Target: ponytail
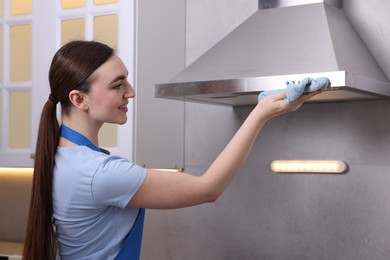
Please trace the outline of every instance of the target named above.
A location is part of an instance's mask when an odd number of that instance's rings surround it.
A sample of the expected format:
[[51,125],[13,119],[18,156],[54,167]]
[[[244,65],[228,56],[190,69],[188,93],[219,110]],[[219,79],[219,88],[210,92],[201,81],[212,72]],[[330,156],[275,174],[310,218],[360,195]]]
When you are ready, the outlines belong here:
[[54,225],[52,220],[53,214],[53,200],[52,196],[53,186],[53,171],[55,163],[55,156],[57,147],[59,143],[60,131],[56,113],[56,104],[60,101],[62,114],[70,114],[71,103],[69,99],[69,94],[74,88],[87,94],[89,90],[89,82],[91,74],[104,63],[114,54],[114,50],[110,47],[102,43],[91,41],[71,41],[60,48],[53,57],[49,72],[49,80],[51,91],[49,98],[43,108],[40,121],[36,148],[33,180],[29,214],[28,218],[23,258],[27,260],[47,260],[56,259],[57,250],[58,249]]
[[57,147],[59,142],[60,131],[56,115],[56,103],[51,99],[46,102],[43,108],[39,125],[38,135],[35,155],[35,159],[33,179],[29,213],[23,255],[23,259],[28,260],[46,260],[56,259],[57,249],[57,245],[54,226],[52,220],[53,211],[52,194],[52,190],[54,161]]

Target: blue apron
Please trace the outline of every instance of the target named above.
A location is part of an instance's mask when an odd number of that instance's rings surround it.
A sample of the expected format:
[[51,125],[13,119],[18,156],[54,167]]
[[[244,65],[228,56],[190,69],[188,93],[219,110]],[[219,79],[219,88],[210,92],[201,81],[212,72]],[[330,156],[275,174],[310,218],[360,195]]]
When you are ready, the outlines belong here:
[[[118,254],[115,258],[115,260],[138,260],[140,257],[142,239],[144,219],[145,213],[145,209],[140,208],[136,219],[132,228],[127,236],[126,240]],[[69,128],[64,125],[61,125],[61,136],[66,139],[76,144],[86,146],[94,150],[109,154],[107,150],[100,148],[96,147],[93,143],[84,136],[77,132]]]

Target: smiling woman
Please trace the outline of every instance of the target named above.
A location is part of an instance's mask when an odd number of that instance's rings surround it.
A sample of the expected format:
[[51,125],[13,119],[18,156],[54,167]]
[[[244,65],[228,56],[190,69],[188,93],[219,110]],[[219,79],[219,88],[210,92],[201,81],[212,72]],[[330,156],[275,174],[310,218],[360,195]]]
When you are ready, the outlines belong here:
[[[53,177],[54,160],[57,168],[61,161],[68,161],[60,158],[55,158],[57,153],[57,147],[68,151],[73,157],[77,148],[80,141],[89,140],[94,147],[98,146],[97,137],[99,130],[103,123],[98,120],[92,115],[90,106],[100,108],[92,97],[101,91],[108,92],[117,92],[117,90],[111,90],[109,83],[117,76],[127,72],[124,67],[115,56],[113,49],[103,44],[93,42],[75,41],[63,46],[53,58],[49,73],[49,78],[51,93],[43,109],[40,122],[36,150],[32,191],[24,252],[24,259],[55,259],[57,250],[57,242],[52,221],[53,209],[61,200],[56,200],[55,193],[58,189],[53,183],[62,175]],[[59,101],[61,105],[62,117],[76,133],[81,132],[73,142],[63,138],[59,139],[61,134],[56,114],[56,106]],[[107,65],[111,67],[114,63],[114,70],[108,79],[99,73],[98,69],[103,70]],[[86,165],[84,161],[73,161],[58,171],[67,171],[69,166],[77,164]],[[120,113],[118,107],[128,99],[122,96],[121,103],[116,103],[116,114]],[[127,119],[122,115],[119,121],[121,122]],[[96,95],[104,100],[106,96]],[[57,231],[59,236],[60,230],[57,224]],[[59,197],[69,192],[64,191]],[[69,188],[64,181],[65,189]],[[90,90],[93,83],[94,89]],[[132,87],[126,87],[128,91]],[[113,95],[116,101],[117,95]],[[64,188],[63,184],[58,188]],[[93,173],[87,170],[88,173]]]
[[[288,103],[283,100],[287,97],[285,92],[267,96],[260,101],[231,141],[203,175],[198,176],[177,172],[166,172],[143,168],[122,157],[110,155],[106,150],[99,148],[98,134],[104,123],[123,124],[127,121],[128,100],[135,97],[135,92],[127,79],[128,72],[122,61],[109,46],[95,41],[72,41],[60,48],[54,56],[49,73],[50,88],[51,92],[42,112],[39,128],[34,169],[32,192],[24,254],[24,259],[56,259],[57,247],[61,259],[139,259],[140,255],[145,208],[162,209],[181,208],[215,201],[232,181],[245,161],[260,130],[267,120],[290,110],[318,93],[314,92],[303,95],[295,101]],[[57,122],[57,103],[61,104],[61,125]]]

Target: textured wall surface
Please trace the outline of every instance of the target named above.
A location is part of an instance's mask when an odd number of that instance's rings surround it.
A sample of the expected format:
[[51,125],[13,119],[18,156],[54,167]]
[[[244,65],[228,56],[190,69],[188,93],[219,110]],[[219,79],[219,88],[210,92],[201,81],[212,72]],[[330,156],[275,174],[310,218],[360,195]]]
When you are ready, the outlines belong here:
[[[306,104],[297,111],[271,120],[263,129],[247,162],[234,182],[216,203],[184,209],[148,212],[144,240],[143,259],[224,259],[284,259],[288,260],[349,259],[363,260],[370,259],[389,259],[390,253],[390,148],[390,101],[368,101],[344,103]],[[200,175],[219,153],[249,113],[251,108],[238,108],[190,103],[186,103],[185,161],[186,171]],[[255,11],[257,1],[187,0],[187,64],[215,43],[244,19]],[[388,76],[390,75],[389,55],[390,37],[387,12],[389,8],[389,0],[345,0],[345,10]],[[276,174],[270,171],[270,162],[276,159],[338,159],[346,161],[351,167],[346,175]]]

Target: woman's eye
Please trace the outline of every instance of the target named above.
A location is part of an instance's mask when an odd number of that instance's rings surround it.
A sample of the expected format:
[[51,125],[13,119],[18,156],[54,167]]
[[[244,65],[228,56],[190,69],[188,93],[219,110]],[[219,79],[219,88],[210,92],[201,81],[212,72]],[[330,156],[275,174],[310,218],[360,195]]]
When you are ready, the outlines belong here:
[[119,84],[113,87],[115,89],[120,89],[122,86],[122,84]]

